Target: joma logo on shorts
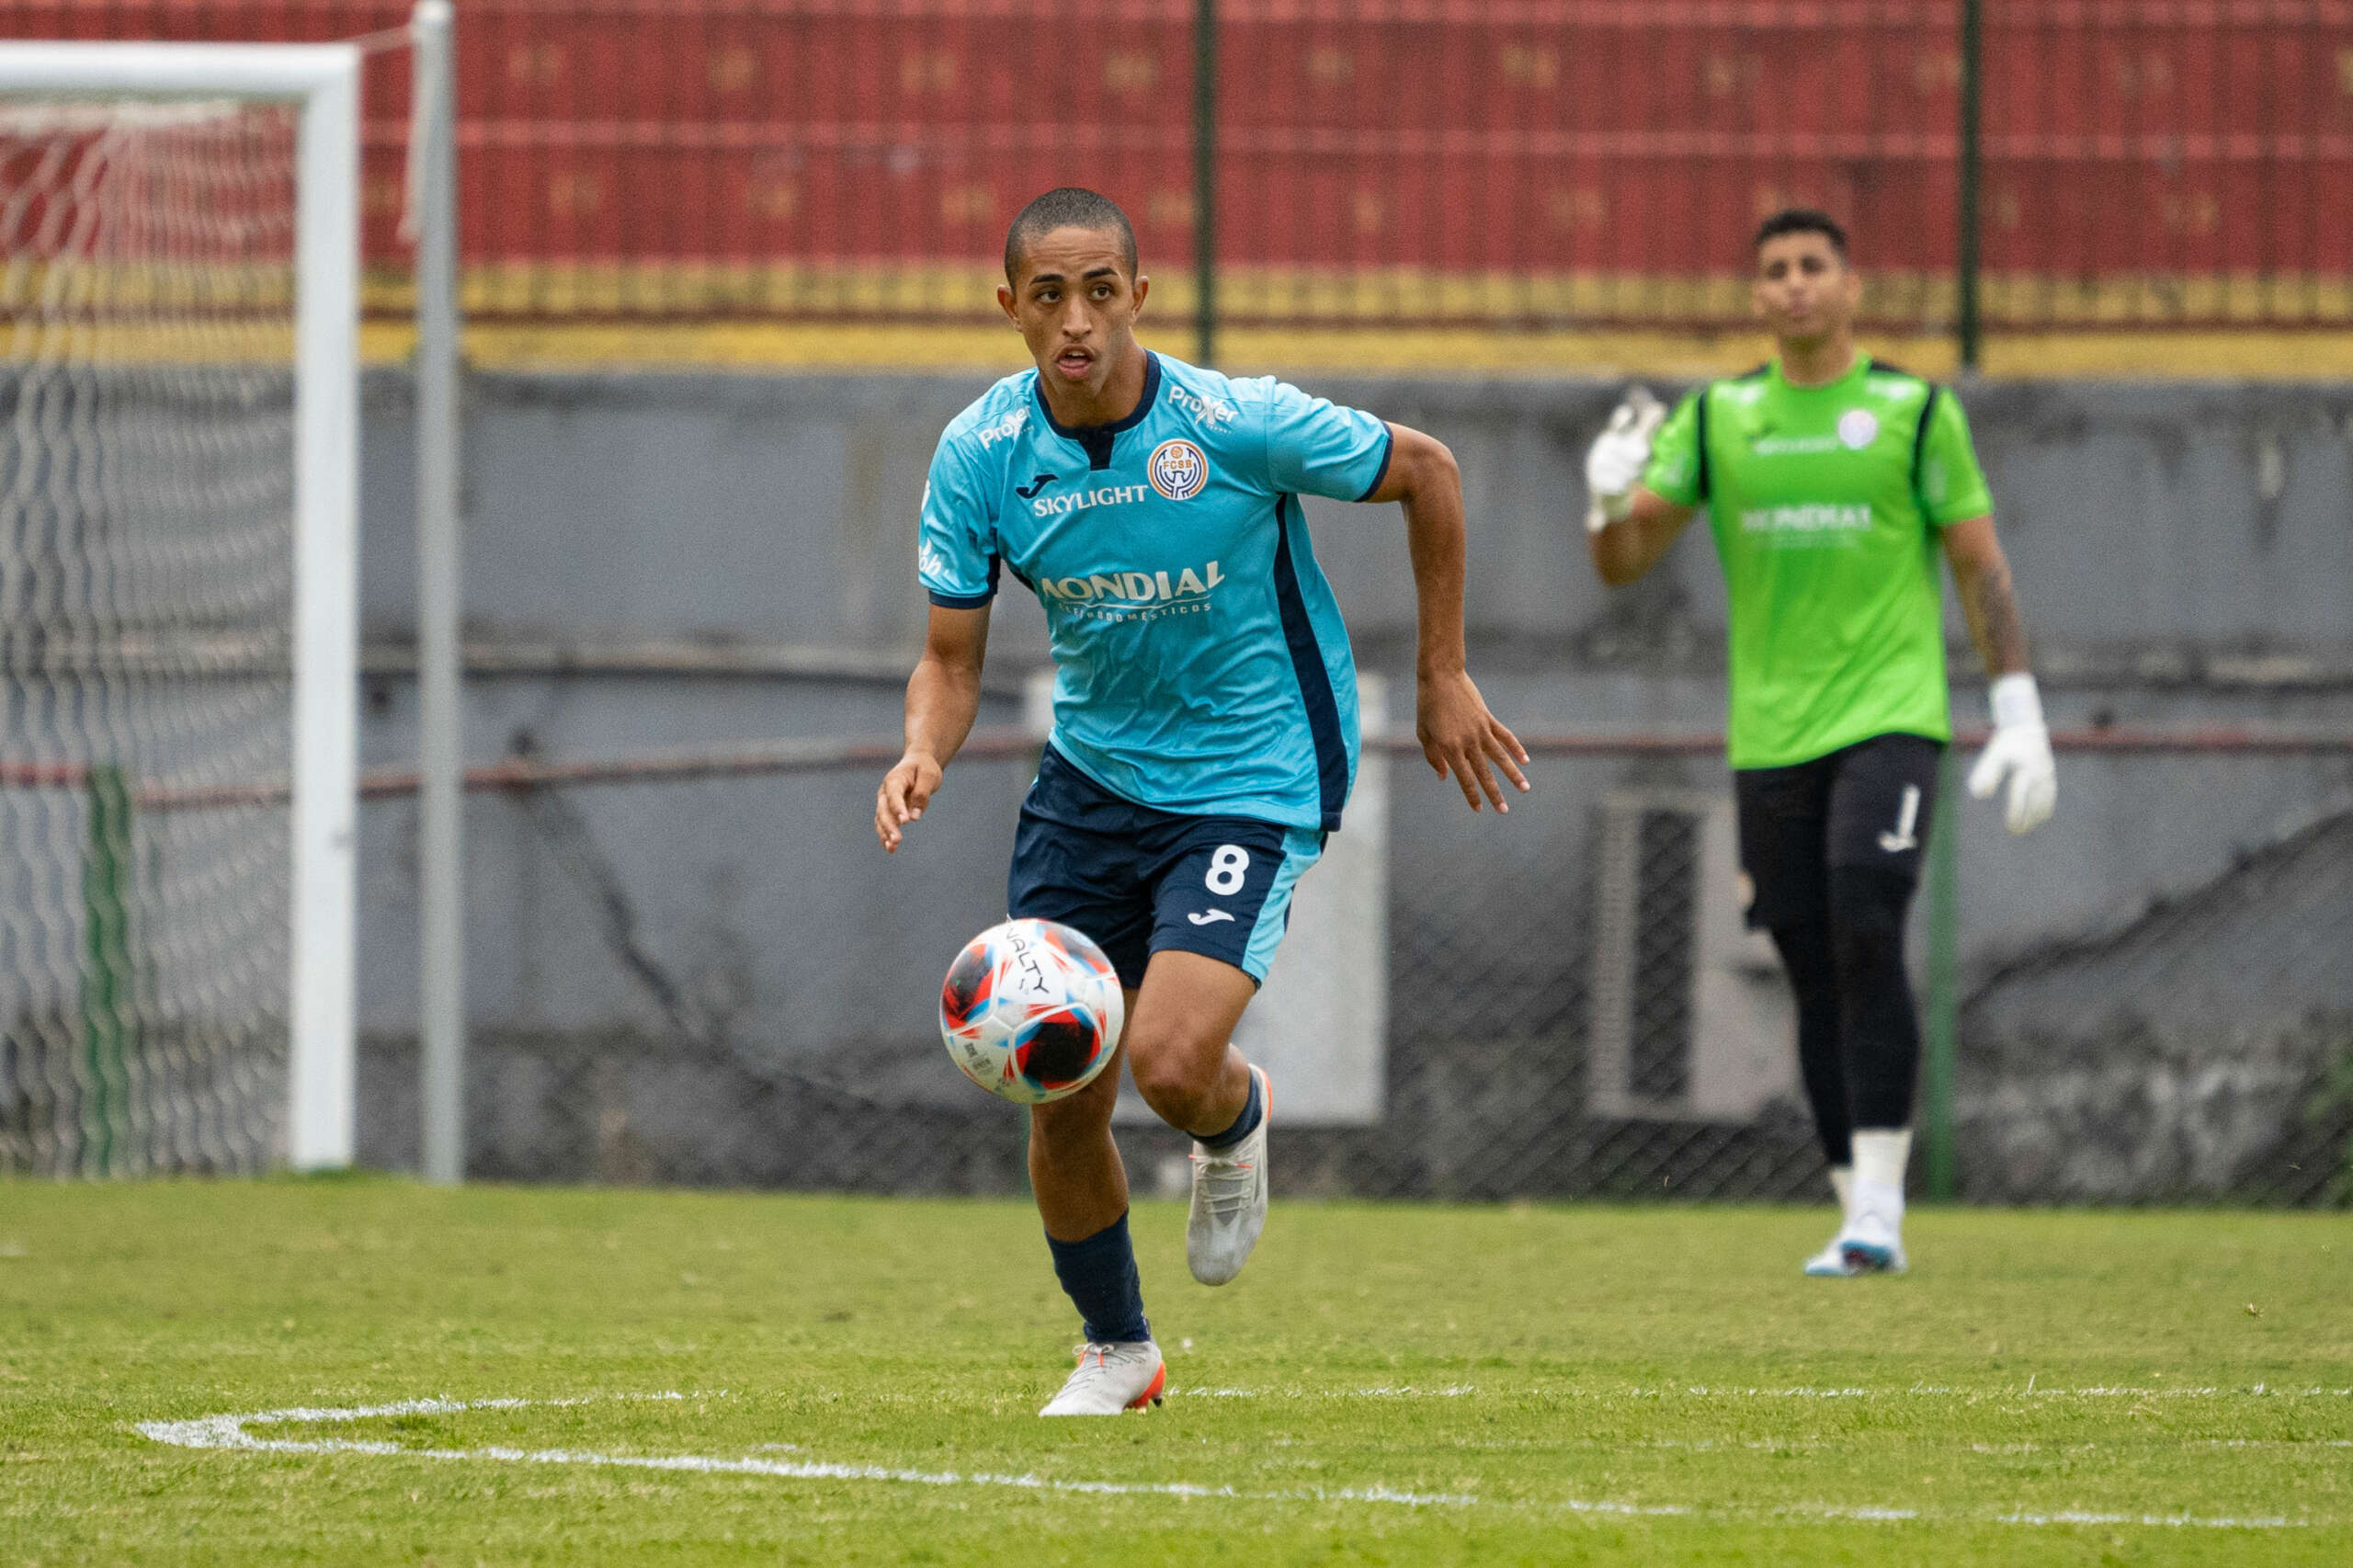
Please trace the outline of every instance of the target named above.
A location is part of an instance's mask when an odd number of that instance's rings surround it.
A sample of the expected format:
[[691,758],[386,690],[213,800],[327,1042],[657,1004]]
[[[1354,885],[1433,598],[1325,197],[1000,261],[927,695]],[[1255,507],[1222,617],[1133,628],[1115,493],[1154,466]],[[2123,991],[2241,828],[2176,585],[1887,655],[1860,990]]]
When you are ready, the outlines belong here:
[[1207,597],[1223,577],[1218,562],[1212,561],[1199,572],[1189,568],[1179,569],[1173,577],[1169,571],[1122,571],[1078,576],[1038,578],[1038,590],[1045,597],[1063,603],[1133,607]]

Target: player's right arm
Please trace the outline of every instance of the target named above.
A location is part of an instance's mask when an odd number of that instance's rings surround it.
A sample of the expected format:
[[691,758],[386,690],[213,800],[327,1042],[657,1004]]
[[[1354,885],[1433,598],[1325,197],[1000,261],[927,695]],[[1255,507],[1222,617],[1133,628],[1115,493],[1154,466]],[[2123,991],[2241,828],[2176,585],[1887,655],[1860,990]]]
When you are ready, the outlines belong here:
[[896,852],[906,825],[918,819],[938,788],[946,766],[967,738],[977,716],[981,692],[980,681],[988,633],[989,608],[952,608],[934,605],[929,611],[925,650],[909,682],[905,702],[905,748],[900,761],[887,773],[878,791],[874,825],[885,852]]
[[1662,559],[1698,510],[1696,392],[1670,415],[1644,389],[1636,386],[1616,411],[1586,457],[1588,546],[1595,568],[1605,583],[1618,586],[1639,579]]
[[945,767],[964,742],[977,716],[989,615],[1000,564],[990,485],[971,459],[959,433],[967,421],[961,419],[943,437],[935,453],[921,505],[917,573],[929,602],[925,650],[909,681],[905,702],[905,750],[879,787],[874,816],[878,837],[887,852],[896,852],[906,825],[918,819],[938,787]]

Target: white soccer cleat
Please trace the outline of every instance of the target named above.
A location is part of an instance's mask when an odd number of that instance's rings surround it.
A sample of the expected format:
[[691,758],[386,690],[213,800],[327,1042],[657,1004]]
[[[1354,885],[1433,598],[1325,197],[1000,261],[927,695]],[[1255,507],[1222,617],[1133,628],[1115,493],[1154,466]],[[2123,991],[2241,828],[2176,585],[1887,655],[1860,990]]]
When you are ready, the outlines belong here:
[[1190,1157],[1193,1166],[1187,1238],[1188,1265],[1194,1278],[1204,1285],[1220,1286],[1236,1278],[1249,1258],[1264,1227],[1269,1199],[1267,1166],[1267,1133],[1271,1119],[1271,1088],[1264,1071],[1253,1065],[1262,1104],[1259,1125],[1238,1142],[1222,1151],[1211,1151],[1197,1141]]
[[1848,1221],[1835,1245],[1841,1251],[1849,1274],[1904,1273],[1909,1266],[1900,1238],[1900,1219],[1892,1218],[1873,1207],[1862,1206]]
[[1078,1365],[1057,1395],[1039,1412],[1042,1416],[1111,1415],[1161,1403],[1166,1382],[1164,1358],[1155,1342],[1086,1343],[1077,1348]]
[[1819,1252],[1805,1262],[1802,1272],[1806,1277],[1824,1278],[1847,1278],[1858,1271],[1848,1264],[1844,1249],[1843,1235],[1834,1238]]

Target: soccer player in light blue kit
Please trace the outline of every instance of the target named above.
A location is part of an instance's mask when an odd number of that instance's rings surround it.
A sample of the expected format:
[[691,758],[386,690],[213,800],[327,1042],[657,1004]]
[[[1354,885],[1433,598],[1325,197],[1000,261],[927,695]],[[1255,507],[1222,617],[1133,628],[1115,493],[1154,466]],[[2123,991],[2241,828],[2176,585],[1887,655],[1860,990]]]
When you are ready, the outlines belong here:
[[[1057,670],[1053,730],[1017,830],[1008,913],[1067,923],[1104,947],[1128,995],[1122,1056],[1145,1103],[1196,1141],[1187,1256],[1196,1279],[1217,1286],[1239,1274],[1266,1221],[1268,1082],[1230,1042],[1283,933],[1293,887],[1340,821],[1358,764],[1358,729],[1353,662],[1336,602],[1315,562],[1298,496],[1404,503],[1418,600],[1417,733],[1433,769],[1456,780],[1472,809],[1508,810],[1496,770],[1524,791],[1524,749],[1487,708],[1465,670],[1461,615],[1465,544],[1460,476],[1449,451],[1433,437],[1266,380],[1238,381],[1142,350],[1133,328],[1148,292],[1129,220],[1095,192],[1063,187],[1030,202],[1009,229],[999,303],[1022,333],[1037,367],[1000,381],[949,424],[938,447],[923,506],[919,574],[930,601],[926,649],[907,687],[904,754],[878,789],[875,828],[887,851],[921,815],[975,719],[991,599],[1008,571],[1043,602]],[[1042,1415],[1111,1415],[1158,1400],[1165,1371],[1146,1322],[1127,1222],[1128,1185],[1109,1125],[1120,1072],[1117,1062],[1084,1091],[1032,1109],[1029,1168],[1057,1275],[1085,1324],[1078,1368]]]

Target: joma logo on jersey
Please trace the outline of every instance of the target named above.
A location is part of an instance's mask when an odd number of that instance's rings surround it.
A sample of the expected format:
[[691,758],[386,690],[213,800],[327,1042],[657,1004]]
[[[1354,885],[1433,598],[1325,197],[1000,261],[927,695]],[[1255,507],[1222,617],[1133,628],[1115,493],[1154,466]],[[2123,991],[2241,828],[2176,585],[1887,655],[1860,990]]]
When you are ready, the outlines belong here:
[[1200,493],[1208,478],[1208,462],[1201,449],[1190,441],[1177,438],[1163,442],[1152,454],[1147,466],[1147,476],[1155,490],[1171,501],[1185,501]]
[[1040,594],[1063,603],[1103,605],[1108,607],[1140,607],[1190,598],[1206,598],[1223,579],[1219,562],[1212,561],[1198,573],[1192,568],[1180,569],[1173,578],[1169,571],[1122,571],[1062,578],[1041,577],[1036,581]]

